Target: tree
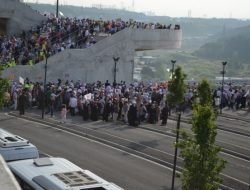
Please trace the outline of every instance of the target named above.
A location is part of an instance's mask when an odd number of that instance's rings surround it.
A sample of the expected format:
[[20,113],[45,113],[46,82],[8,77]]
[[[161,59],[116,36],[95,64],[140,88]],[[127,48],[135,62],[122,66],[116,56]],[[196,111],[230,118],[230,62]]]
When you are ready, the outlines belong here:
[[[173,76],[169,84],[167,99],[169,102],[171,107],[174,106],[176,106],[179,111],[180,111],[181,104],[184,102],[184,97],[186,88],[185,87],[184,80],[186,77],[186,76],[183,72],[180,66],[178,66],[173,74]],[[179,138],[179,133],[181,117],[181,112],[179,112],[178,113],[177,127],[176,134],[175,150],[174,159],[173,169],[172,182],[172,190],[174,189],[175,177],[176,166],[177,156],[177,146]]]
[[186,79],[186,74],[184,74],[181,67],[179,65],[176,69],[170,82],[169,81],[168,92],[167,99],[170,104],[179,107],[184,101],[184,97],[186,89],[184,82],[185,77]]
[[0,108],[2,108],[5,100],[5,92],[7,91],[8,87],[8,80],[1,77],[1,71],[4,69],[3,66],[0,66]]
[[212,108],[211,95],[211,90],[209,85],[207,81],[203,80],[199,86],[197,90],[197,94],[200,100],[199,103],[194,103],[194,107],[192,119],[192,128],[193,136],[188,135],[186,132],[182,132],[182,140],[178,144],[181,150],[179,155],[184,158],[184,164],[182,172],[182,189],[187,190],[214,190],[218,189],[218,187],[222,180],[219,176],[219,174],[225,167],[226,161],[219,157],[218,154],[221,150],[220,146],[215,145],[215,141],[217,133],[217,127],[215,124],[215,116]]

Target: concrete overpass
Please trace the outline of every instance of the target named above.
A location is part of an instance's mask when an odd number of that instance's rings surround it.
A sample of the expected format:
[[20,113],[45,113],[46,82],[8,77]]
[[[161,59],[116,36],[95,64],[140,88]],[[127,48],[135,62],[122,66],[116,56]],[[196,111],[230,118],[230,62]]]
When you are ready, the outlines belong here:
[[0,0],[0,35],[3,34],[10,34],[8,35],[15,34],[20,34],[23,30],[27,30],[31,29],[32,26],[35,26],[39,24],[44,20],[47,18],[43,16],[36,11],[32,9],[27,5],[23,3],[20,2],[20,0]]
[[[116,76],[117,81],[125,81],[130,82],[132,79],[133,62],[136,51],[159,49],[175,49],[181,47],[182,35],[182,30],[158,29],[153,30],[147,29],[137,29],[127,28],[101,40],[87,49],[68,49],[62,52],[48,58],[48,64],[47,77],[48,81],[57,81],[58,78],[65,80],[81,80],[87,82],[91,82],[99,80],[104,81],[106,80],[113,81],[114,75],[114,62],[113,57],[118,57],[120,58],[117,64]],[[16,79],[20,76],[24,77],[28,77],[33,81],[44,81],[44,71],[45,61],[37,64],[32,67],[19,65],[15,67],[7,69],[3,73],[5,77],[12,76]]]

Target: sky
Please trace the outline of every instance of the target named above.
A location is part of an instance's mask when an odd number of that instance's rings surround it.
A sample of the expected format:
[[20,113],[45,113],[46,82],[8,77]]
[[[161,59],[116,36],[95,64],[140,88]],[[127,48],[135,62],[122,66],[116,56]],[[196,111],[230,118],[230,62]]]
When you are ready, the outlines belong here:
[[[102,5],[102,7],[125,8],[129,10],[133,10],[139,12],[143,12],[149,14],[161,15],[175,17],[187,17],[212,18],[231,18],[246,19],[250,19],[250,0],[59,0],[59,3],[65,5],[75,5],[85,7],[90,7],[93,5]],[[56,4],[56,0],[23,0],[26,2],[32,2]]]

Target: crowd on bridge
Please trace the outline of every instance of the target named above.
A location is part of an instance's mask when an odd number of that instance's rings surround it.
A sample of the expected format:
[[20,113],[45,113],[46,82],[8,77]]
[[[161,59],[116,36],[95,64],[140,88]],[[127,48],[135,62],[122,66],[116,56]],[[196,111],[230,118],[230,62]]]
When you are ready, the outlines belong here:
[[132,20],[126,21],[119,19],[106,21],[100,18],[99,20],[70,18],[64,17],[57,18],[49,16],[39,25],[33,27],[27,31],[22,31],[21,35],[1,36],[0,34],[0,63],[10,67],[14,66],[18,64],[23,65],[33,65],[45,59],[46,57],[71,48],[86,48],[97,42],[97,37],[100,33],[103,36],[111,35],[124,29],[125,28],[159,29],[170,29],[179,30],[181,26],[177,25],[173,26],[171,24],[167,26],[157,23],[149,23],[137,22]]
[[[143,122],[154,124],[161,122],[162,125],[166,125],[168,117],[171,113],[171,107],[166,99],[166,95],[168,92],[168,83],[166,82],[157,83],[151,82],[146,83],[142,82],[135,82],[131,84],[127,84],[123,81],[111,84],[107,81],[103,83],[99,81],[92,83],[83,83],[80,81],[66,81],[63,83],[59,78],[57,83],[47,83],[44,97],[44,86],[40,83],[33,83],[27,78],[23,84],[14,82],[8,92],[6,92],[6,105],[9,105],[12,109],[16,110],[18,109],[21,115],[25,113],[25,109],[33,107],[37,107],[39,109],[45,108],[45,114],[49,114],[52,118],[55,111],[61,112],[61,116],[64,122],[68,113],[73,117],[77,115],[82,117],[84,121],[91,120],[95,121],[101,119],[105,121],[115,121],[119,120],[129,124],[129,125],[136,126]],[[250,110],[250,93],[241,87],[234,87],[226,84],[223,93],[221,104],[224,107],[228,106],[229,109],[235,110],[247,108]],[[182,107],[183,111],[191,109],[194,99],[198,83],[189,83],[187,87],[186,93]],[[219,97],[221,97],[221,89],[219,88],[212,91],[214,106],[220,106],[216,102]]]

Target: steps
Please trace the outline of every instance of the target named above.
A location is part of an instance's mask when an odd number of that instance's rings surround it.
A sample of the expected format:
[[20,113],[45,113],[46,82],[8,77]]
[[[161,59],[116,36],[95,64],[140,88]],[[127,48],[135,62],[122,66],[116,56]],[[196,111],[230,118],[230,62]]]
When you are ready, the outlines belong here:
[[[106,80],[113,81],[114,71],[114,62],[113,57],[121,57],[117,63],[118,72],[116,73],[117,81],[124,81],[131,82],[132,78],[132,71],[133,65],[131,64],[134,59],[135,52],[144,49],[175,49],[181,47],[182,35],[182,30],[175,30],[157,29],[153,30],[147,29],[140,29],[126,28],[126,29],[100,40],[95,44],[88,48],[82,49],[67,49],[60,53],[54,55],[48,58],[47,80],[52,82],[56,82],[58,78],[65,80],[80,80],[86,82],[91,82],[99,80],[104,81]],[[7,69],[3,72],[3,76],[7,77],[11,75],[18,80],[19,76],[28,77],[33,81],[43,81],[45,60],[41,63],[37,64],[32,67],[19,65],[15,67]]]

